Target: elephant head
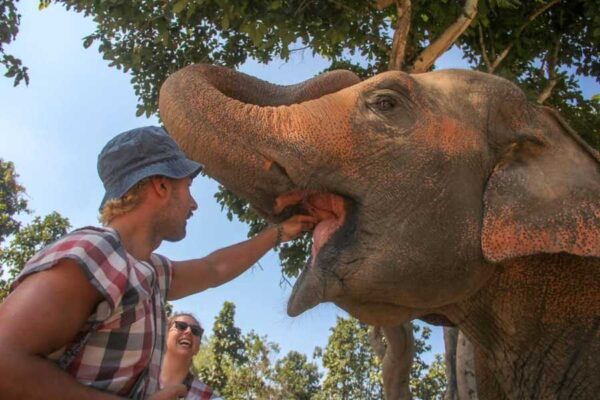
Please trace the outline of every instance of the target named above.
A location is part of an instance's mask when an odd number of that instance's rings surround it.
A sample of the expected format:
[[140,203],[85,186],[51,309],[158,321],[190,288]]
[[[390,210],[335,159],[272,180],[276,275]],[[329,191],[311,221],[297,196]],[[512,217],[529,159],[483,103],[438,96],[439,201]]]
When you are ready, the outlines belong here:
[[225,68],[194,64],[175,73],[163,85],[160,94],[160,113],[165,126],[186,153],[206,166],[206,173],[249,202],[267,219],[275,222],[293,213],[311,213],[320,220],[313,233],[312,257],[295,284],[288,306],[289,315],[297,315],[321,302],[332,301],[364,321],[376,325],[393,325],[426,316],[447,305],[462,301],[477,292],[500,267],[504,260],[539,253],[569,253],[589,257],[600,257],[600,164],[598,154],[579,139],[552,110],[530,104],[518,87],[499,77],[473,71],[449,70],[413,75],[393,71],[362,81],[348,71],[329,72],[296,86],[277,86]]

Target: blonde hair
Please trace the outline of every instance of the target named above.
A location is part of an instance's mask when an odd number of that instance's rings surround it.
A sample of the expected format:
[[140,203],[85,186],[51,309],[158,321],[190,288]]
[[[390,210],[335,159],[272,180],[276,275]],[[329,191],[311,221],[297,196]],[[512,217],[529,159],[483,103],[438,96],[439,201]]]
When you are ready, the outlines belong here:
[[122,196],[120,198],[107,201],[103,207],[99,219],[103,225],[108,225],[114,218],[127,213],[137,206],[139,204],[143,190],[147,182],[149,182],[152,177],[148,177],[139,181]]

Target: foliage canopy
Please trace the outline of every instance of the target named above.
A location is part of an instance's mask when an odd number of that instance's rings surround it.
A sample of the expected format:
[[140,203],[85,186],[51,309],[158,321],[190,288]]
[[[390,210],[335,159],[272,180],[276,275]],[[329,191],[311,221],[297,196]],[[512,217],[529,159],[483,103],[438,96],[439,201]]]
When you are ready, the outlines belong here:
[[[194,359],[194,370],[201,380],[217,390],[226,399],[246,399],[349,400],[376,399],[383,398],[382,365],[371,346],[367,326],[352,318],[338,318],[325,349],[315,348],[313,358],[321,358],[324,371],[324,378],[314,362],[308,360],[306,355],[292,350],[273,364],[273,359],[279,352],[279,346],[254,332],[244,333],[235,325],[235,304],[226,301],[221,311],[215,318],[212,335],[201,347],[200,351]],[[411,390],[415,399],[426,399],[441,398],[445,390],[446,382],[443,360],[439,354],[430,366],[421,357],[432,348],[427,343],[432,332],[428,328],[414,325],[414,333],[419,334],[415,344],[416,356],[411,373]]]
[[13,163],[5,161],[0,158],[0,303],[8,294],[10,286],[29,258],[42,248],[65,234],[70,227],[69,221],[58,213],[54,212],[42,218],[37,216],[28,224],[24,226],[17,218],[21,213],[30,213],[25,195],[25,189],[18,182],[18,175],[15,170]]

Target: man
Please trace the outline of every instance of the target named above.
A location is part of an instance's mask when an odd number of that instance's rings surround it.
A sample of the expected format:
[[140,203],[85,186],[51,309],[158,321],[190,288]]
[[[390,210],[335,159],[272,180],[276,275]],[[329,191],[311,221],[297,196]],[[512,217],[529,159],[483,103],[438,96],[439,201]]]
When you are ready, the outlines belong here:
[[125,132],[112,139],[99,154],[98,170],[106,191],[100,207],[103,227],[76,230],[43,250],[30,260],[15,282],[12,291],[0,308],[0,399],[111,399],[120,397],[166,399],[186,394],[185,385],[173,385],[158,392],[158,380],[165,335],[164,303],[228,282],[246,270],[275,245],[294,238],[314,227],[315,219],[309,216],[294,216],[276,227],[270,227],[249,240],[217,251],[203,258],[176,262],[152,253],[163,240],[178,241],[185,237],[187,220],[198,207],[189,190],[192,180],[201,170],[201,165],[187,158],[163,129],[146,127]]

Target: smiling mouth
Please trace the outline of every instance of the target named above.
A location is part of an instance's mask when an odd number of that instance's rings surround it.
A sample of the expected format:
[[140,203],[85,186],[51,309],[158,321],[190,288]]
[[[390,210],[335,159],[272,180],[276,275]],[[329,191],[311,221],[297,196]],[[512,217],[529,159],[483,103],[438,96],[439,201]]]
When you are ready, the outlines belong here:
[[189,348],[193,347],[192,346],[192,342],[188,339],[181,339],[177,341],[178,345]]

